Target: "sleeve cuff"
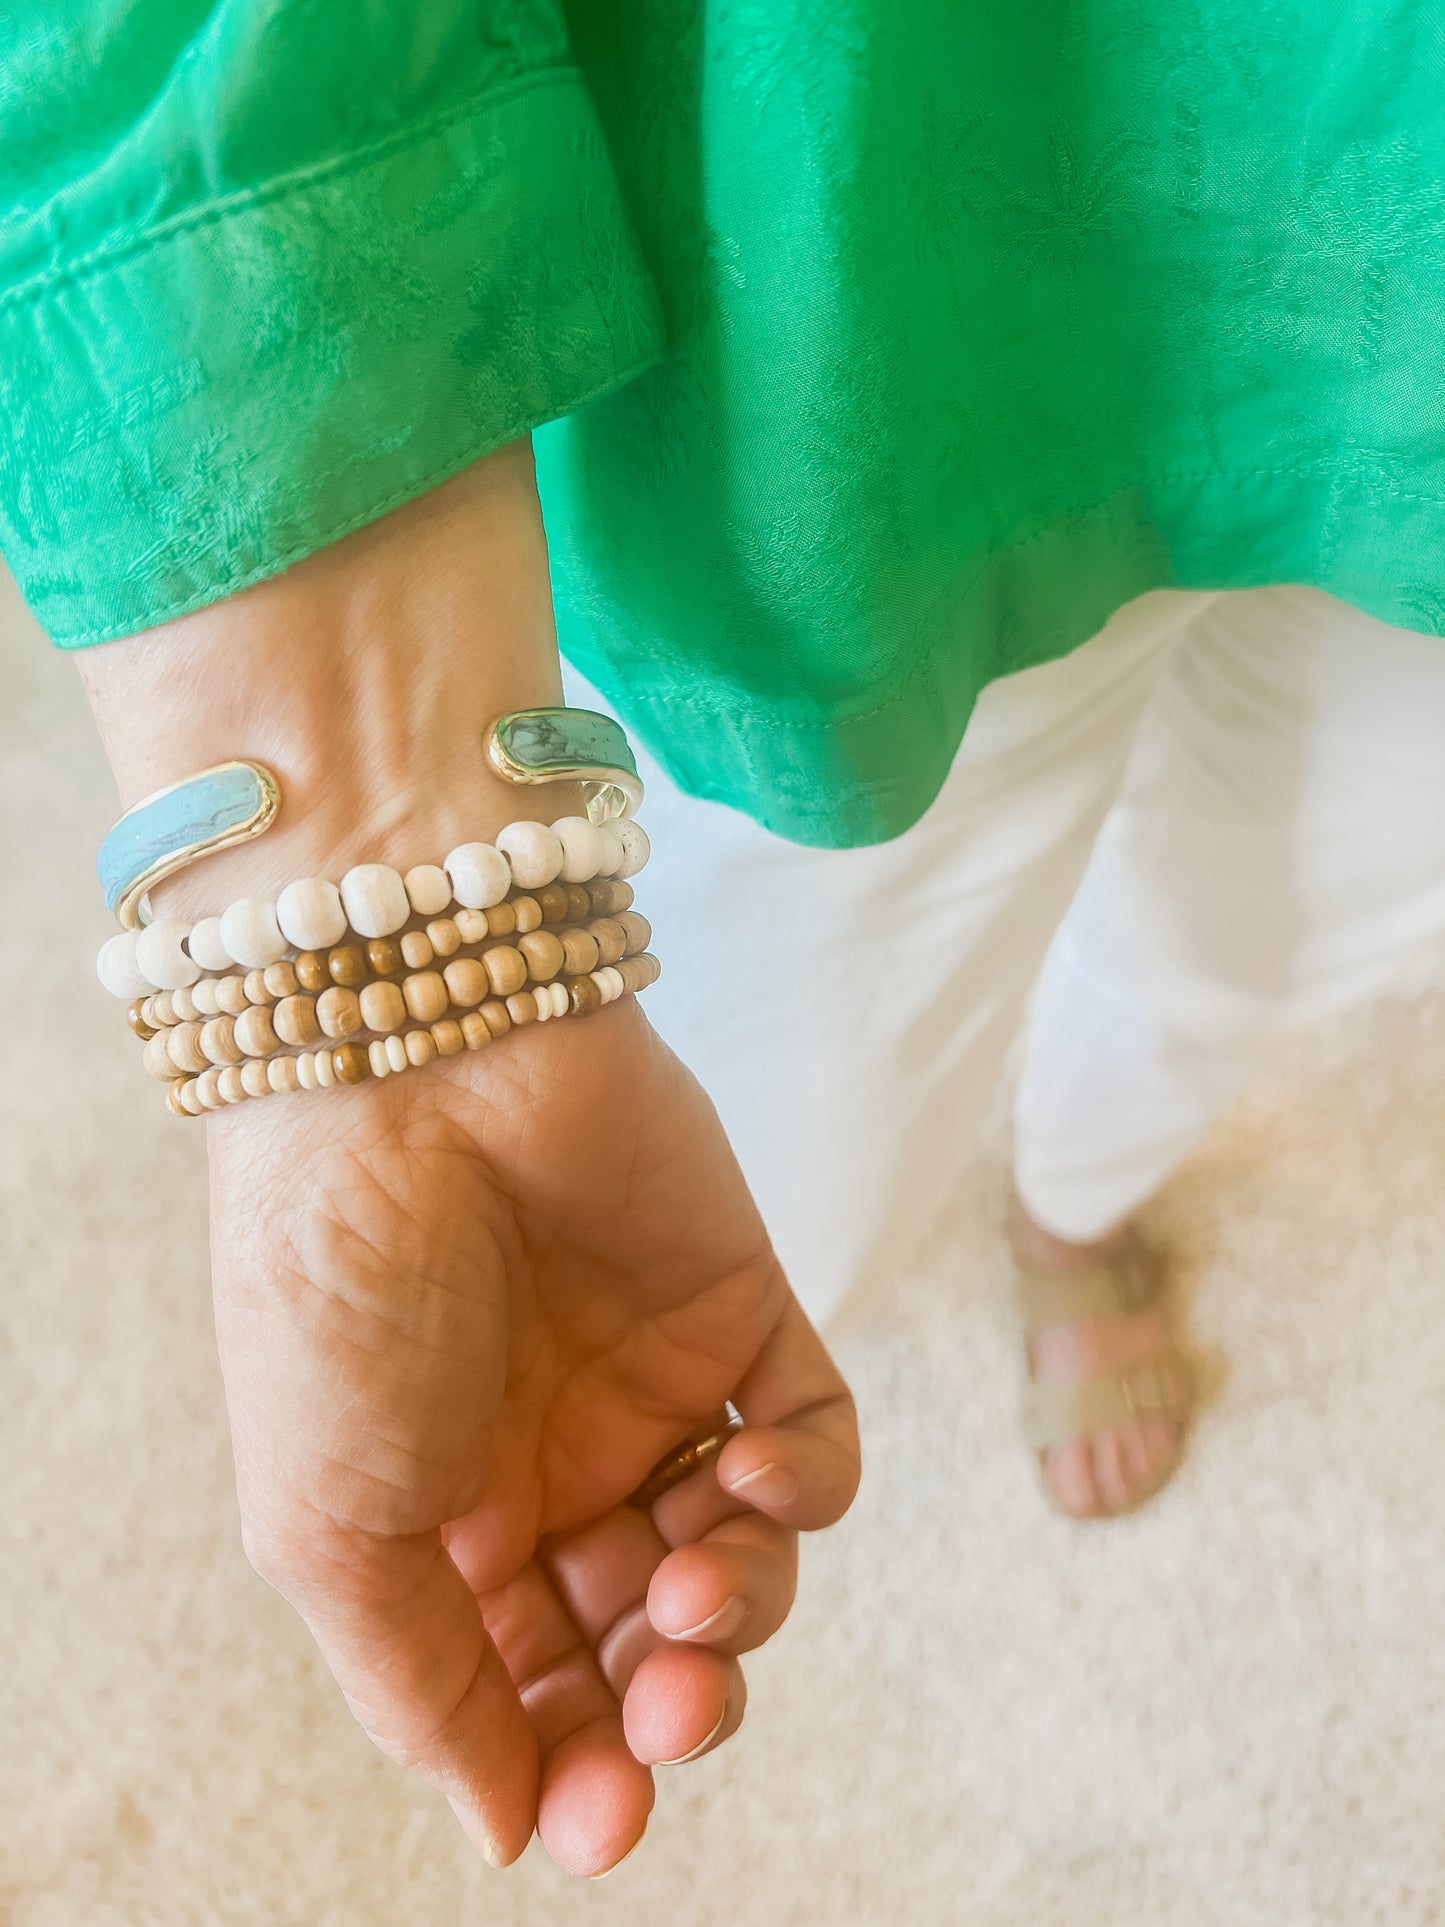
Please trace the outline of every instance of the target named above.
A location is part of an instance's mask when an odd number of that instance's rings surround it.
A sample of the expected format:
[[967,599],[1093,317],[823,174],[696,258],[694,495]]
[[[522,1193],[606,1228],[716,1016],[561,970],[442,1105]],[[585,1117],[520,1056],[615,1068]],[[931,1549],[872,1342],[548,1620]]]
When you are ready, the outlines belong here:
[[58,645],[72,648],[131,634],[240,590],[431,488],[500,445],[621,385],[660,357],[663,336],[655,293],[637,249],[587,93],[574,69],[536,75],[329,165],[208,207],[0,295],[0,386],[10,427],[0,446],[0,526],[6,558],[35,614]]

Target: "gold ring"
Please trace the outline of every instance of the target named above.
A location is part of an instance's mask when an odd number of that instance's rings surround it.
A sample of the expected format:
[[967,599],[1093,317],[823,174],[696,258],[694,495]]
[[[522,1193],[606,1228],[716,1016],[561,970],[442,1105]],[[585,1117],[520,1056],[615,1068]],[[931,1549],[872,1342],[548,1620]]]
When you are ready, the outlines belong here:
[[718,1456],[727,1442],[744,1425],[740,1415],[730,1409],[720,1415],[703,1431],[696,1434],[658,1462],[629,1497],[627,1502],[640,1508],[648,1508],[663,1494]]

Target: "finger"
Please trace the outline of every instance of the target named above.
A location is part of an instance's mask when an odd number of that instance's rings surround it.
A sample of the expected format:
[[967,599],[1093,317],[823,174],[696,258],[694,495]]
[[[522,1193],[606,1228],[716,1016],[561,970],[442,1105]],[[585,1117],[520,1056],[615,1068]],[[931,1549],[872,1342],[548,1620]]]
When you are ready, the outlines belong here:
[[595,1653],[541,1565],[535,1563],[479,1601],[487,1627],[511,1673],[542,1752],[536,1828],[549,1854],[566,1873],[591,1877],[606,1871],[632,1851],[644,1832],[655,1796],[650,1774],[633,1756],[624,1737],[620,1703],[602,1674]]
[[435,1533],[387,1537],[311,1519],[304,1533],[281,1542],[248,1534],[248,1551],[257,1569],[302,1612],[358,1721],[380,1748],[446,1793],[471,1837],[492,1865],[505,1866],[520,1854],[532,1834],[537,1809],[538,1753],[536,1740],[507,1668],[485,1629],[475,1599]]
[[705,1645],[735,1655],[760,1646],[780,1628],[794,1600],[797,1574],[797,1536],[792,1530],[752,1513],[720,1524],[700,1543],[673,1551],[655,1571],[648,1591],[647,1610],[651,1625],[671,1639]]
[[741,1724],[746,1704],[746,1687],[736,1661],[707,1649],[665,1644],[648,1656],[637,1668],[623,1704],[624,1729],[630,1749],[638,1759],[653,1765],[681,1765],[700,1757],[728,1740]]

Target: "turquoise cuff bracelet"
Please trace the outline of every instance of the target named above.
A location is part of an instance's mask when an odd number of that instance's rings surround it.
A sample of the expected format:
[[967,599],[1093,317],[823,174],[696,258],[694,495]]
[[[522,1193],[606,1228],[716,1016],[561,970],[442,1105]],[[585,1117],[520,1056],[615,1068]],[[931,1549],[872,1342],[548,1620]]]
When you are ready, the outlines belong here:
[[96,866],[107,906],[127,931],[140,927],[142,901],[149,890],[166,877],[198,859],[261,835],[274,821],[280,808],[280,788],[272,774],[257,763],[237,761],[218,765],[150,795],[126,812],[111,828],[100,847]]
[[610,717],[579,709],[552,707],[515,712],[498,719],[487,733],[484,749],[490,766],[505,779],[525,786],[563,781],[581,782],[587,792],[587,816],[596,825],[637,815],[643,801],[643,789],[632,750],[622,727]]

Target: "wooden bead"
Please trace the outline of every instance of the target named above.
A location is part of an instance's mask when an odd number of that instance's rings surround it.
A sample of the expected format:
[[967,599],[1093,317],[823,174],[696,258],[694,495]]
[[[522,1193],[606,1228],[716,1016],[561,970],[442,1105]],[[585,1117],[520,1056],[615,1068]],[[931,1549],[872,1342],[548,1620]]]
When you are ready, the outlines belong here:
[[367,1046],[368,1060],[373,1078],[382,1078],[391,1074],[391,1066],[387,1058],[386,1040],[376,1038]]
[[300,1087],[295,1057],[281,1056],[270,1059],[266,1066],[269,1084],[274,1094],[287,1094],[296,1092]]
[[156,1034],[156,1028],[145,1021],[142,1001],[138,999],[130,1004],[127,1010],[127,1022],[134,1035],[144,1043]]
[[174,1081],[180,1074],[171,1057],[168,1049],[170,1030],[157,1031],[146,1044],[142,1056],[143,1067],[152,1077],[164,1081]]
[[406,1033],[404,1041],[408,1064],[414,1067],[421,1067],[433,1061],[437,1055],[437,1045],[429,1030],[419,1029]]
[[219,1074],[217,1086],[218,1092],[223,1103],[232,1104],[243,1102],[247,1095],[239,1065],[232,1064],[222,1069]]
[[341,942],[346,933],[347,919],[340,893],[332,881],[314,877],[298,880],[285,887],[276,901],[276,914],[279,926],[289,943],[299,950],[322,952]]
[[303,1048],[315,1044],[323,1034],[316,1013],[316,1002],[311,996],[297,995],[282,1000],[272,1011],[272,1024],[279,1038],[286,1044],[294,1048]]
[[169,1096],[175,1098],[187,1116],[199,1116],[204,1108],[200,1098],[198,1079],[190,1079],[183,1083],[173,1087]]
[[187,1114],[182,1093],[185,1087],[181,1080],[170,1084],[167,1089],[166,1100],[168,1110],[175,1116],[183,1116]]
[[356,1084],[367,1080],[372,1073],[367,1048],[359,1043],[349,1043],[341,1046],[330,1054],[337,1081],[346,1084]]
[[424,970],[433,962],[435,953],[429,938],[424,931],[408,931],[402,937],[400,946],[405,963],[409,970],[416,971]]
[[511,906],[514,916],[516,933],[526,934],[538,929],[542,922],[540,906],[534,897],[524,895],[511,898]]
[[200,920],[192,927],[186,946],[192,958],[206,970],[217,972],[229,970],[236,961],[222,938],[220,916],[211,916]]
[[624,861],[623,847],[612,824],[602,823],[594,826],[599,857],[597,877],[609,878],[619,871]]
[[460,1024],[453,1019],[445,1019],[431,1025],[430,1032],[439,1056],[446,1057],[461,1053],[465,1047],[465,1040]]
[[135,967],[145,981],[159,989],[172,989],[189,986],[202,975],[201,968],[184,948],[191,926],[180,918],[164,918],[153,922],[138,933],[134,950]]
[[437,918],[427,924],[425,933],[431,944],[435,957],[450,957],[459,949],[462,941],[456,921],[449,918]]
[[356,1035],[363,1027],[359,997],[353,989],[334,986],[319,996],[316,1002],[316,1017],[323,1033],[332,1040],[346,1040]]
[[558,819],[552,826],[552,831],[562,847],[562,865],[555,873],[564,884],[582,884],[599,875],[603,867],[603,846],[596,826],[583,816],[569,816]]
[[371,971],[381,977],[393,977],[401,974],[405,964],[401,944],[394,938],[370,939],[365,946],[366,959]]
[[586,975],[599,965],[599,946],[591,934],[585,929],[569,929],[562,934],[561,943],[564,959],[564,967],[568,975]]
[[359,994],[359,1004],[362,1023],[366,1029],[382,1033],[398,1029],[407,1017],[407,1008],[401,987],[393,981],[368,983]]
[[568,1013],[569,1001],[565,987],[559,982],[549,982],[534,987],[532,991],[537,1013],[537,1021],[545,1022]]
[[247,1058],[267,1058],[281,1046],[274,1027],[270,1008],[254,1005],[234,1019],[234,1035],[236,1043]]
[[407,1009],[413,1019],[429,1024],[443,1015],[448,1005],[448,991],[443,977],[435,971],[424,971],[409,976],[404,980],[402,988]]
[[615,963],[626,954],[627,946],[626,934],[621,924],[611,917],[598,917],[586,927],[596,947],[599,963],[604,966]]
[[203,1110],[209,1111],[219,1109],[223,1102],[219,1090],[220,1070],[213,1066],[199,1076],[195,1081],[195,1094]]
[[113,936],[100,948],[96,963],[97,973],[102,984],[111,995],[128,1001],[142,998],[152,986],[151,979],[138,963],[136,954],[140,931],[126,931]]
[[309,1051],[301,1052],[294,1060],[296,1066],[299,1088],[310,1091],[319,1087],[316,1053]]
[[507,825],[496,837],[496,847],[507,860],[512,878],[520,888],[530,890],[547,885],[561,873],[564,857],[562,842],[553,830],[536,821],[526,820]]
[[494,906],[487,912],[488,934],[493,937],[508,936],[516,931],[516,917],[514,905],[509,901]]
[[575,1015],[591,1015],[602,1008],[602,994],[588,976],[569,980],[568,989],[570,1009]]
[[628,954],[639,953],[647,949],[652,937],[651,925],[646,918],[636,911],[627,911],[618,915],[615,920],[623,930],[626,938]]
[[297,993],[299,984],[294,968],[289,962],[282,960],[267,967],[264,973],[264,980],[269,1000],[273,1002]]
[[565,886],[567,897],[567,911],[566,922],[573,924],[579,924],[585,921],[590,914],[590,900],[585,889],[581,885],[569,884]]
[[626,958],[615,967],[623,985],[624,993],[634,993],[644,988],[647,981],[647,974],[640,957]]
[[334,947],[327,954],[327,970],[332,984],[345,989],[356,989],[367,980],[369,973],[365,952],[359,944],[349,943]]
[[229,1015],[222,1015],[207,1021],[201,1028],[199,1035],[200,1047],[209,1061],[214,1065],[225,1066],[237,1064],[244,1054],[235,1038],[235,1019]]
[[351,928],[362,938],[379,938],[393,935],[404,928],[411,916],[411,907],[402,877],[395,869],[383,864],[364,864],[353,867],[341,878],[340,895]]
[[624,860],[615,873],[618,880],[625,880],[640,872],[646,865],[650,856],[650,842],[641,825],[631,819],[623,819],[615,822],[610,826],[622,846]]
[[220,1012],[232,1016],[238,1015],[249,1006],[242,976],[231,975],[216,980],[216,999]]
[[451,1004],[461,1008],[469,1008],[482,1002],[491,992],[490,980],[482,963],[474,959],[458,958],[446,965],[443,976]]
[[202,1025],[198,1022],[185,1022],[177,1025],[162,1033],[175,1072],[189,1076],[197,1076],[207,1068],[211,1060],[200,1044]]
[[527,964],[520,951],[511,946],[503,944],[488,950],[482,959],[492,991],[501,998],[520,991],[528,979]]
[[288,945],[278,923],[274,904],[269,900],[242,898],[233,903],[223,912],[220,922],[220,938],[237,963],[246,969],[261,968],[285,956]]
[[619,880],[613,880],[605,885],[608,897],[606,913],[612,915],[632,907],[635,901],[635,892],[629,883]]
[[513,872],[504,855],[495,847],[485,843],[475,842],[461,845],[451,851],[445,859],[445,867],[456,903],[465,908],[486,909],[504,899],[512,886]]
[[551,924],[566,921],[568,913],[568,898],[565,886],[553,883],[534,892],[534,899],[537,903],[544,923]]
[[565,965],[565,941],[549,930],[539,930],[518,937],[516,947],[526,960],[532,979],[538,982],[545,982],[558,975]]
[[499,1000],[493,999],[480,1006],[477,1014],[483,1019],[493,1038],[503,1036],[510,1030],[512,1023],[511,1017],[505,1003]]
[[195,1002],[192,991],[186,987],[170,993],[171,1009],[176,1022],[195,1022],[204,1014]]
[[479,1011],[469,1011],[460,1020],[460,1027],[467,1050],[473,1051],[483,1048],[491,1042],[492,1033]]
[[219,980],[207,977],[199,980],[189,993],[193,1005],[202,1018],[220,1014],[221,1008],[219,998]]
[[506,999],[507,1010],[513,1024],[520,1027],[536,1021],[537,1011],[536,1002],[530,992],[523,991],[509,995]]
[[298,954],[292,963],[301,990],[314,993],[324,990],[331,982],[325,952],[308,950]]
[[405,1042],[400,1034],[394,1033],[383,1040],[388,1065],[393,1072],[400,1072],[408,1068],[409,1062]]
[[609,1001],[614,1001],[624,993],[623,982],[615,967],[605,967],[594,974],[594,978],[603,988],[604,997]]
[[174,1021],[170,1006],[170,993],[158,992],[144,999],[141,1004],[142,1019],[153,1029],[163,1027]]
[[317,1088],[331,1088],[337,1083],[337,1075],[332,1051],[328,1049],[320,1049],[312,1054],[313,1069]]
[[452,900],[452,885],[445,869],[436,865],[419,865],[405,873],[403,882],[412,912],[426,918],[438,916],[447,909]]
[[463,943],[474,944],[485,940],[489,934],[488,914],[485,910],[473,909],[462,909],[457,911],[454,920]]
[[268,1005],[275,1001],[270,992],[266,982],[266,972],[262,969],[253,969],[245,974],[243,981],[243,988],[249,1004],[253,1006]]
[[243,1087],[248,1096],[254,1098],[269,1095],[271,1091],[268,1074],[268,1063],[252,1057],[240,1066],[240,1074]]

